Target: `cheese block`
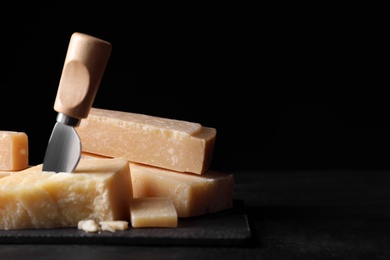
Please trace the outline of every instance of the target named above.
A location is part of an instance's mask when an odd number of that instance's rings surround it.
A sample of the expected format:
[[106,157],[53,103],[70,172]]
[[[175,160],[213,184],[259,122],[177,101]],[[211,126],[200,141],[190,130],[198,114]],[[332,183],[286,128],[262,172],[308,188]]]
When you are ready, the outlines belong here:
[[176,210],[173,203],[172,199],[168,197],[149,197],[145,198],[134,198],[130,199],[130,219],[132,227],[136,228],[143,227],[177,227],[178,223],[178,218]]
[[0,229],[26,229],[68,227],[77,227],[79,221],[89,219],[96,221],[129,220],[129,200],[132,196],[130,181],[129,165],[127,160],[119,158],[109,159],[81,160],[73,173],[42,171],[42,164],[38,165],[0,179]]
[[29,149],[28,144],[28,138],[27,134],[23,132],[7,131],[0,131],[0,171],[13,171],[22,170],[27,168],[29,163],[28,158],[28,153]]
[[216,128],[206,127],[196,123],[127,112],[102,109],[92,107],[87,118],[81,121],[79,127],[75,128],[80,137],[83,151],[86,152],[111,157],[124,157],[130,161],[154,166],[181,172],[189,172],[197,174],[202,174],[207,171],[210,166],[214,149],[216,136]]
[[[177,211],[178,217],[188,217],[202,215],[219,211],[231,208],[233,204],[234,178],[232,174],[225,173],[208,170],[205,174],[201,175],[177,172],[151,166],[129,162],[130,167],[133,196],[135,198],[140,198],[156,196],[167,196],[171,198]],[[82,152],[81,158],[86,159],[94,159],[111,158],[90,153]]]
[[214,171],[209,170],[201,175],[186,173],[180,173],[156,167],[130,162],[130,167],[133,195],[134,198],[154,197],[167,197],[171,198],[177,212],[178,217],[189,217],[202,215],[216,212],[233,207],[233,195],[234,179],[232,174]]

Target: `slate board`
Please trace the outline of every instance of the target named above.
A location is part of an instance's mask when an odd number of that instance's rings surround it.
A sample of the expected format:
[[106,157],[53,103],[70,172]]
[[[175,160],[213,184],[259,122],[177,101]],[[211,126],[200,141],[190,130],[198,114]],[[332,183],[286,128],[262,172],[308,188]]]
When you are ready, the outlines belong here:
[[245,210],[245,206],[243,200],[233,200],[233,208],[226,210],[195,217],[185,218],[180,218],[178,222],[178,227],[172,228],[132,228],[129,224],[129,229],[125,231],[90,233],[74,228],[39,229],[29,230],[0,230],[0,243],[5,244],[108,244],[141,245],[149,245],[153,246],[160,245],[185,246],[242,246],[247,244],[251,238],[251,232],[247,216]]

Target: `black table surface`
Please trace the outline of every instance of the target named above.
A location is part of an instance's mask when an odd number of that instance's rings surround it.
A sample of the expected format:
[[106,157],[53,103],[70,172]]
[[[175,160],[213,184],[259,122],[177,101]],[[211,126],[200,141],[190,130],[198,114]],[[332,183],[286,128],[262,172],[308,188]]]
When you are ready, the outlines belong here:
[[245,244],[222,246],[193,245],[185,246],[149,245],[51,244],[35,244],[13,243],[0,245],[0,254],[3,259],[67,259],[71,258],[80,259],[213,259],[375,259],[390,259],[390,171],[382,170],[307,170],[297,171],[255,171],[233,172],[235,179],[234,200],[243,201],[252,237]]

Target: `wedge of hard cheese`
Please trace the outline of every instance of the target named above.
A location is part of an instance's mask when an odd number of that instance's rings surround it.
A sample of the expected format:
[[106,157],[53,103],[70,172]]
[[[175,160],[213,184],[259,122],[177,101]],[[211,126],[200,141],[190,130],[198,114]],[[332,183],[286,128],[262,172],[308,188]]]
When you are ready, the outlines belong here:
[[81,159],[74,173],[58,173],[42,171],[42,165],[38,165],[0,179],[0,229],[29,229],[63,227],[77,227],[80,220],[91,219],[97,221],[122,220],[129,221],[129,200],[132,196],[128,160],[117,158],[115,159],[105,159],[87,160]]
[[178,217],[188,217],[197,216],[220,211],[233,207],[233,195],[234,179],[232,174],[223,173],[209,170],[201,175],[186,173],[180,173],[160,168],[130,162],[131,179],[134,198],[155,197],[167,197],[171,198],[177,212]]
[[0,171],[16,171],[26,169],[28,166],[29,160],[28,154],[29,150],[28,143],[28,138],[27,134],[23,132],[7,131],[0,131]]
[[80,137],[83,151],[90,153],[111,157],[122,157],[126,158],[130,161],[154,166],[181,172],[189,172],[197,174],[202,174],[207,171],[211,163],[216,137],[216,128],[205,127],[197,123],[164,118],[140,114],[95,108],[91,108],[88,117],[80,122],[79,127],[75,128]]

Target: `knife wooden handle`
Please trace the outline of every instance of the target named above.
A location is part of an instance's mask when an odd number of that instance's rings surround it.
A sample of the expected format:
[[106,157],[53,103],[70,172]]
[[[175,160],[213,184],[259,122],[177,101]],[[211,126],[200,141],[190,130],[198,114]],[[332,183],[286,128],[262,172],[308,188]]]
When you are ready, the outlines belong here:
[[77,119],[86,118],[93,103],[108,61],[110,56],[112,47],[110,43],[101,39],[82,33],[76,32],[72,34],[69,44],[54,105],[54,110],[58,112]]

